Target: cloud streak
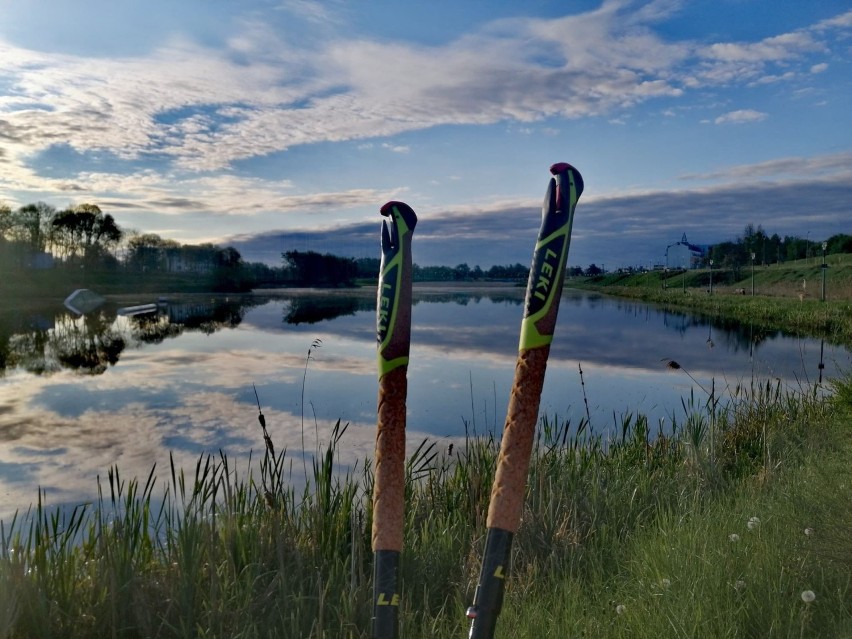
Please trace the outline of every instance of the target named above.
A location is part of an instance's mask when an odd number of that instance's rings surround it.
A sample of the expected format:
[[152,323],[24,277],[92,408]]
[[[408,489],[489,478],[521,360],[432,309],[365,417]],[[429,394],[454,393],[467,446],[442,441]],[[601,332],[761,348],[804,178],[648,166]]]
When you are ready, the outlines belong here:
[[741,124],[751,122],[758,122],[764,120],[768,115],[765,113],[750,109],[743,109],[741,110],[731,111],[720,116],[715,119],[715,124],[728,124],[726,123]]
[[[852,154],[845,153],[818,160],[791,158],[702,175],[689,175],[685,179],[723,182],[688,189],[581,198],[574,224],[570,263],[582,265],[609,259],[611,267],[645,265],[660,262],[668,244],[678,241],[685,232],[692,243],[711,244],[736,238],[748,223],[761,226],[770,234],[817,238],[829,237],[848,225],[848,203],[852,198]],[[498,203],[485,207],[471,207],[462,211],[429,210],[421,212],[415,239],[415,262],[421,265],[444,264],[454,265],[469,260],[470,254],[478,255],[480,267],[528,262],[540,221],[540,205],[532,201]],[[227,238],[249,259],[279,264],[281,252],[292,248],[364,257],[377,253],[378,222],[342,225],[333,229],[249,234]],[[780,175],[782,179],[764,179]]]

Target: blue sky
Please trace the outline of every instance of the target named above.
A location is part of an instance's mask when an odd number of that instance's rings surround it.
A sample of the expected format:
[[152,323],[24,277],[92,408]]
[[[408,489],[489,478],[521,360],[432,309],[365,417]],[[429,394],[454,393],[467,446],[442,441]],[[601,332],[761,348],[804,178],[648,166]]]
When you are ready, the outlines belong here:
[[735,238],[749,222],[774,233],[819,239],[852,230],[852,16],[848,1],[738,0],[575,1],[361,2],[294,0],[196,0],[135,2],[51,0],[0,1],[0,200],[13,207],[42,200],[58,208],[89,201],[112,213],[122,227],[189,242],[234,242],[247,259],[277,262],[281,252],[294,247],[378,257],[381,205],[392,198],[407,201],[420,217],[414,240],[415,261],[421,264],[501,264],[530,261],[550,164],[567,160],[581,171],[587,188],[576,211],[570,263],[612,267],[654,263],[685,233],[692,243],[706,244]]

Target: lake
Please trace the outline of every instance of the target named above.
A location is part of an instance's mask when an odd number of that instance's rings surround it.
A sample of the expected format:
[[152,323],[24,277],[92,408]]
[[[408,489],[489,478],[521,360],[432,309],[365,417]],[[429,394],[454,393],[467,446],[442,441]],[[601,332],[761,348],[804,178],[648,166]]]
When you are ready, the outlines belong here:
[[[289,291],[240,297],[188,296],[165,301],[144,315],[119,314],[120,307],[153,300],[112,301],[82,318],[61,306],[0,308],[0,519],[34,503],[40,486],[50,505],[78,504],[97,497],[96,478],[116,464],[123,477],[145,477],[156,462],[162,484],[167,479],[170,455],[190,473],[201,454],[223,451],[244,470],[250,454],[263,455],[263,437],[257,421],[258,400],[277,450],[287,448],[294,485],[303,482],[305,462],[325,442],[338,419],[349,424],[340,446],[339,470],[360,470],[373,451],[377,389],[374,292]],[[653,431],[670,429],[672,417],[682,421],[684,400],[704,403],[712,384],[723,396],[738,384],[777,379],[790,390],[805,389],[850,367],[850,351],[815,339],[800,339],[745,326],[712,323],[703,318],[566,288],[548,366],[540,413],[579,424],[587,416],[595,434],[615,433],[624,414],[647,414]],[[514,370],[524,289],[505,285],[472,290],[415,285],[409,377],[408,442],[413,449],[426,437],[448,444],[466,435],[501,432]],[[675,359],[685,370],[670,370],[665,363]]]

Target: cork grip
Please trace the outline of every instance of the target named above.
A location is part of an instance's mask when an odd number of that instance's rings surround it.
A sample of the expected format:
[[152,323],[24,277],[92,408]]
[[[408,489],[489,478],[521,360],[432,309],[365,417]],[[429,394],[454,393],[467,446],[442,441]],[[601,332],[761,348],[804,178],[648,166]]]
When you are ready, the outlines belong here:
[[379,382],[377,432],[375,460],[375,476],[373,500],[372,551],[385,550],[401,551],[403,544],[405,443],[407,376],[407,366],[400,366],[385,374]]
[[525,488],[546,367],[550,346],[546,346],[520,351],[517,362],[494,483],[492,487],[487,522],[488,528],[498,528],[515,534],[518,530],[523,509]]

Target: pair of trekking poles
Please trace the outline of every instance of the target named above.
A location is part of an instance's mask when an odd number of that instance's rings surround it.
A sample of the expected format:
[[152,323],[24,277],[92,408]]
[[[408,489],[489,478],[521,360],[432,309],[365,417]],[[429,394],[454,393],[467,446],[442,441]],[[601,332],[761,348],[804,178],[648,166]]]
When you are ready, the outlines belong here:
[[[584,188],[581,174],[568,163],[558,163],[549,168],[552,174],[544,200],[541,225],[527,285],[518,356],[496,472],[489,503],[485,548],[473,605],[466,611],[471,623],[469,639],[489,639],[493,637],[509,572],[512,540],[519,527],[541,393],[564,280],[575,206]],[[411,206],[394,200],[381,207],[381,214],[387,218],[382,225],[382,254],[377,297],[377,327],[379,382],[373,504],[372,545],[374,556],[373,639],[397,639],[399,635],[399,563],[403,544],[406,401],[411,319],[412,283],[411,241],[417,218]]]

